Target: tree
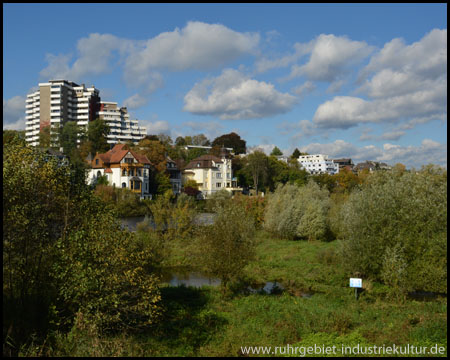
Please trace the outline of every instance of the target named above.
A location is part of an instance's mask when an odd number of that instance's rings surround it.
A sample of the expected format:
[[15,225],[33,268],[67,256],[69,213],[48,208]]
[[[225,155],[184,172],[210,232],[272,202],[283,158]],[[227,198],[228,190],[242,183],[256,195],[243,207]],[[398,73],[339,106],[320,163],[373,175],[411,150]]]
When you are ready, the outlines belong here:
[[68,156],[72,154],[73,150],[77,148],[78,132],[78,127],[76,121],[70,121],[65,123],[61,131],[60,136],[60,145],[63,149],[64,154]]
[[50,126],[50,125],[43,127],[39,133],[39,146],[43,148],[49,148],[51,145]]
[[308,240],[325,239],[328,230],[327,217],[330,206],[329,194],[326,189],[321,189],[314,181],[309,181],[307,185],[300,187],[288,184],[284,185],[279,184],[274,193],[269,196],[265,216],[265,228],[270,232],[280,237],[291,239],[300,238],[307,238]]
[[258,194],[258,185],[259,185],[266,180],[268,172],[268,159],[266,155],[261,150],[257,150],[247,156],[247,163],[246,167],[252,176],[254,188],[255,188],[256,194]]
[[205,146],[209,146],[210,144],[210,142],[208,138],[203,134],[199,134],[192,137],[192,145]]
[[291,158],[296,159],[300,158],[298,157],[301,156],[301,152],[296,148],[293,153],[292,152]]
[[103,153],[109,150],[111,148],[107,142],[107,136],[110,130],[109,127],[105,121],[101,119],[97,119],[89,123],[87,133],[87,140],[89,141],[91,149],[90,151],[94,156],[98,152]]
[[172,139],[169,135],[163,134],[162,133],[158,135],[158,139],[161,143],[167,147],[172,145],[173,144],[173,140]]
[[162,172],[158,172],[155,177],[155,181],[157,185],[157,188],[156,193],[159,194],[163,194],[168,190],[172,191],[172,185],[170,181],[169,175],[166,174]]
[[241,276],[244,267],[254,258],[256,243],[254,237],[254,225],[252,217],[246,212],[244,208],[233,202],[226,202],[224,206],[219,208],[217,214],[214,224],[202,227],[198,245],[198,263],[201,264],[205,271],[220,278],[222,288],[225,292],[229,283]]
[[25,147],[25,131],[9,130],[3,130],[3,147],[8,146],[11,144],[21,144]]
[[178,146],[183,146],[187,145],[185,138],[181,136],[178,136],[175,141],[175,145]]
[[273,156],[282,156],[283,154],[280,149],[276,146],[275,146],[270,155]]
[[207,149],[199,148],[193,148],[188,150],[185,160],[186,162],[187,163],[196,158],[206,154],[208,153],[208,151]]
[[413,172],[405,172],[400,175],[394,172],[376,172],[370,176],[360,191],[353,191],[342,209],[343,219],[343,241],[341,254],[349,271],[357,271],[364,275],[378,280],[387,279],[387,274],[398,270],[407,264],[401,275],[404,286],[411,290],[421,290],[447,293],[447,173],[445,169],[429,166]]
[[140,141],[136,147],[136,151],[146,156],[155,167],[158,172],[165,172],[167,168],[166,154],[166,150],[164,145],[158,140],[150,140],[145,138]]
[[211,145],[214,146],[219,145],[217,146],[233,148],[235,155],[244,154],[246,153],[246,141],[242,139],[241,139],[239,135],[233,132],[232,133],[221,135],[223,136],[218,137],[213,141]]

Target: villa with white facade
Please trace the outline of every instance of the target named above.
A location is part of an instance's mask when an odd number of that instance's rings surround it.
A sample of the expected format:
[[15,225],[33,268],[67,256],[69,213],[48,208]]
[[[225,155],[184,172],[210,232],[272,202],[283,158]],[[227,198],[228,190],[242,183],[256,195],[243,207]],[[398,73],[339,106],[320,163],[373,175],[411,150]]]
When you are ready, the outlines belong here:
[[142,155],[130,150],[126,144],[117,144],[112,149],[105,153],[101,154],[97,153],[91,162],[92,166],[88,173],[87,184],[95,184],[99,177],[106,176],[109,184],[121,188],[127,188],[139,195],[141,199],[146,198],[151,198],[150,189],[150,173],[152,170],[152,164],[145,155]]
[[312,155],[305,155],[299,156],[298,161],[300,164],[300,166],[311,174],[320,174],[327,173],[330,175],[338,174],[339,170],[339,164],[330,159],[328,159],[328,155],[316,154]]
[[231,156],[224,154],[220,157],[212,155],[203,155],[189,162],[187,166],[185,166],[183,173],[184,182],[189,179],[196,181],[203,197],[206,198],[219,191],[224,189],[232,193],[242,191],[242,188],[238,188],[236,179],[233,176],[232,171]]

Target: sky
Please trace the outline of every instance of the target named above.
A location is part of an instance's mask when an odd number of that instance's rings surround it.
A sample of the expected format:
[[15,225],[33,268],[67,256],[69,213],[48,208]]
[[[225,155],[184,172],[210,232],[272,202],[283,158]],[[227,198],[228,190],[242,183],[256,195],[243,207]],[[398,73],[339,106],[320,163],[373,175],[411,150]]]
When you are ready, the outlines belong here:
[[54,79],[64,79],[100,89],[101,100],[117,102],[119,106],[127,106],[132,118],[138,119],[141,126],[146,126],[148,134],[168,134],[174,140],[179,136],[205,134],[211,141],[221,135],[236,131],[246,142],[248,150],[259,148],[269,154],[275,145],[287,156],[296,149],[313,154],[324,154],[332,158],[352,158],[354,163],[371,160],[417,168],[430,163],[447,167],[447,7],[446,3],[408,4],[78,4],[34,4],[3,4],[3,129],[25,129],[25,96],[36,89],[39,83]]

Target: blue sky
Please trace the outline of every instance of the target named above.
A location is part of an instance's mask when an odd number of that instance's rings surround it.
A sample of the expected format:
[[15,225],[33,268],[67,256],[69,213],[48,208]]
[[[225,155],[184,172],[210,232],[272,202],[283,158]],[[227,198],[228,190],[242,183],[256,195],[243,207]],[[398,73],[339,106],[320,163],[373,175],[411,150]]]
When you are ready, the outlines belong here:
[[164,133],[173,137],[203,133],[210,139],[232,131],[237,132],[251,148],[258,146],[268,153],[277,145],[287,156],[296,148],[311,153],[328,154],[331,158],[351,157],[355,163],[367,160],[383,161],[392,164],[400,162],[412,168],[431,163],[447,166],[447,4],[108,4],[3,4],[3,129],[25,129],[25,97],[41,82],[61,78],[98,87],[102,100],[118,102],[120,106],[127,106],[131,114],[152,133]]

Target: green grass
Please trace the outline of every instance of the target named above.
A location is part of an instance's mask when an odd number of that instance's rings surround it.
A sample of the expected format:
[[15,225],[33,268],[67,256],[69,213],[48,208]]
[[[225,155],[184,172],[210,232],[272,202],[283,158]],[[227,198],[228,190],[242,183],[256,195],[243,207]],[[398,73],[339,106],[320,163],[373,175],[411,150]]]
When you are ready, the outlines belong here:
[[[385,297],[386,287],[381,284],[364,280],[366,289],[361,294],[359,300],[355,300],[353,290],[348,285],[349,274],[343,272],[335,252],[339,243],[295,241],[275,239],[263,231],[257,233],[259,241],[256,259],[245,268],[245,277],[251,283],[263,283],[267,281],[280,281],[287,289],[282,295],[244,294],[238,293],[230,297],[224,297],[219,288],[205,287],[198,289],[182,287],[161,287],[164,306],[163,321],[144,333],[112,336],[95,341],[81,336],[72,335],[71,341],[76,345],[79,340],[82,346],[67,347],[67,338],[61,337],[58,344],[46,355],[59,356],[89,356],[101,354],[125,356],[241,356],[241,346],[306,346],[323,345],[327,346],[386,345],[410,345],[431,347],[436,344],[447,347],[447,299],[442,297],[431,301],[408,300],[399,303]],[[170,265],[191,265],[189,242],[181,242],[172,247],[171,258],[165,262]],[[301,292],[310,292],[315,294],[309,298],[299,296]]]

